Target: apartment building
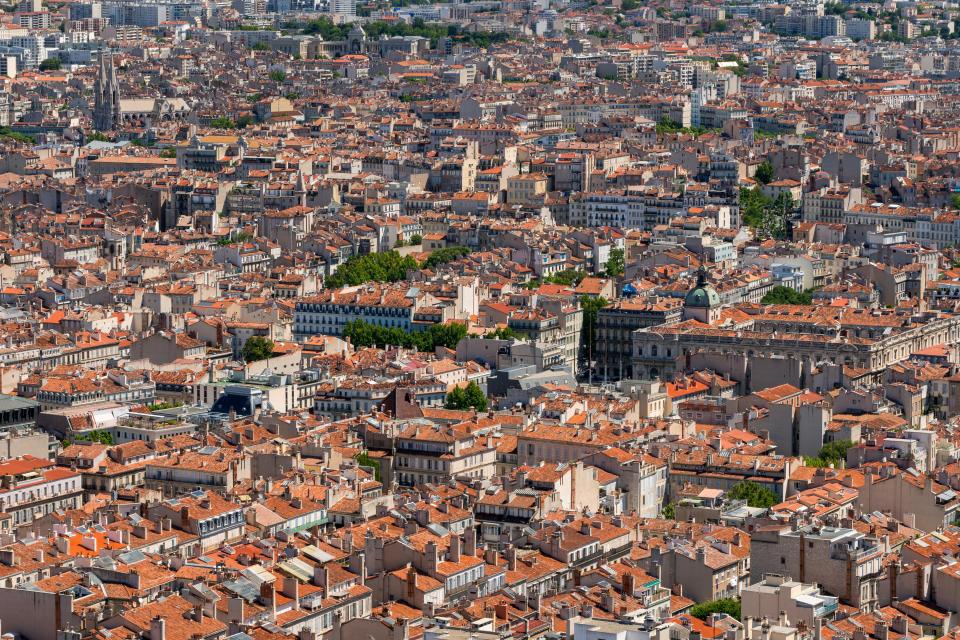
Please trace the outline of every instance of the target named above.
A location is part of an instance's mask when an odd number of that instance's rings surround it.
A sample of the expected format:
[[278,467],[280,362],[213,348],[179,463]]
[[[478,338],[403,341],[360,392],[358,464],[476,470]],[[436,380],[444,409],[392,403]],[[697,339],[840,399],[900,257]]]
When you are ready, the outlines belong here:
[[855,529],[814,524],[795,527],[790,525],[772,526],[756,529],[751,535],[751,571],[756,580],[767,574],[788,575],[801,582],[819,584],[826,591],[837,596],[841,602],[864,611],[872,610],[878,599],[877,581],[885,574],[883,563],[885,551],[880,542]]
[[467,478],[490,478],[494,475],[496,459],[496,447],[492,440],[477,436],[450,426],[412,424],[395,438],[395,471],[398,482],[405,485],[420,485],[426,482],[446,483],[460,477]]

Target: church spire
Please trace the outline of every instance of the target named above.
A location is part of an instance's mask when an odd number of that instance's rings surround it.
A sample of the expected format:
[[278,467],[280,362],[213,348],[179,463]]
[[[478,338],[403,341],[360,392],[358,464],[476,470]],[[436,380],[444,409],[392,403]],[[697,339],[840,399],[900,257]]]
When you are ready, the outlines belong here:
[[104,51],[100,54],[99,68],[94,90],[95,98],[93,117],[94,128],[99,131],[107,131],[113,129],[119,120],[120,112],[120,105],[119,84],[112,55]]

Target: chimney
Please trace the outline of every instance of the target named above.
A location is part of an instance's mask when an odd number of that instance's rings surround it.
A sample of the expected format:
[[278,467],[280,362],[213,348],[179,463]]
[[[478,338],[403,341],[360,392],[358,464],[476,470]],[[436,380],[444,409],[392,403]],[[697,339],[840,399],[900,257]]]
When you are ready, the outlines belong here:
[[601,600],[600,604],[602,609],[605,611],[612,613],[614,612],[615,603],[613,596],[607,591],[601,596]]
[[464,533],[464,545],[463,552],[469,556],[476,556],[477,551],[476,534],[475,527],[469,526]]
[[415,598],[416,588],[416,582],[417,574],[414,568],[412,567],[407,569],[407,577],[406,581],[407,589],[407,596],[410,602],[413,602]]
[[438,547],[435,542],[431,541],[425,545],[425,555],[426,565],[428,569],[428,573],[432,573],[435,574],[439,563]]
[[159,616],[158,616],[150,620],[150,640],[166,640],[165,635],[165,619]]
[[901,615],[896,615],[892,622],[892,628],[896,633],[901,634],[906,634],[908,631],[907,624],[907,618]]
[[633,596],[634,592],[634,577],[630,572],[625,572],[622,577],[622,591],[625,596]]
[[316,586],[327,587],[327,571],[326,567],[321,565],[314,568],[313,584]]
[[506,550],[507,566],[508,570],[512,571],[516,571],[516,548],[512,545]]
[[276,605],[275,588],[273,583],[262,583],[260,586],[260,599],[262,604],[265,605],[270,613],[270,619],[273,620],[276,618]]
[[227,621],[238,624],[242,624],[245,617],[245,602],[243,598],[237,597],[231,597],[228,602],[228,612]]
[[299,581],[295,578],[287,577],[283,579],[282,590],[283,595],[291,599],[293,608],[296,611],[300,609],[299,602]]
[[450,540],[449,553],[450,561],[454,563],[459,563],[461,560],[461,541],[458,535],[451,535]]
[[888,628],[885,622],[877,622],[875,625],[874,636],[879,640],[888,640]]

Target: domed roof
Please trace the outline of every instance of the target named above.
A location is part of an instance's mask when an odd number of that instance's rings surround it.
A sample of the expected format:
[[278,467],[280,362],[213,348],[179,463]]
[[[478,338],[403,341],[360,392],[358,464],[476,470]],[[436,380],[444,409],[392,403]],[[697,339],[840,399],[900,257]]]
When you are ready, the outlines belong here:
[[706,281],[706,271],[702,265],[698,271],[698,276],[696,286],[689,291],[685,299],[684,305],[688,307],[712,307],[720,305],[720,299],[716,290]]

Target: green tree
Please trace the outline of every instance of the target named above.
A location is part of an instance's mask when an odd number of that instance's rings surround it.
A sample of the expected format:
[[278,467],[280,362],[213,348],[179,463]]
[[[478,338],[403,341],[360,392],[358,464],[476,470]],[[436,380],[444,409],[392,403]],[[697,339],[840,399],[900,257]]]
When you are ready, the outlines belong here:
[[478,411],[486,411],[488,405],[488,401],[486,396],[481,389],[476,383],[471,381],[466,388],[466,395],[469,405]]
[[805,465],[811,467],[827,467],[832,464],[835,468],[841,468],[845,467],[847,450],[851,447],[855,446],[855,443],[849,440],[839,440],[829,442],[823,445],[816,458],[805,458]]
[[707,620],[712,613],[721,613],[726,614],[740,622],[741,610],[741,605],[739,601],[734,599],[720,599],[695,605],[690,610],[690,615],[702,620]]
[[727,29],[727,23],[723,20],[718,20],[713,23],[711,31],[719,33],[724,33]]
[[344,286],[353,286],[369,282],[394,282],[406,279],[408,270],[417,270],[420,266],[412,256],[401,257],[399,253],[395,251],[352,257],[338,267],[334,274],[326,278],[325,283],[326,288],[338,288]]
[[252,336],[243,344],[242,353],[245,362],[253,362],[268,359],[273,355],[274,345],[273,341],[268,338],[260,336]]
[[438,249],[432,252],[423,263],[423,268],[432,269],[437,266],[444,263],[453,261],[470,253],[470,249],[465,246],[452,246]]
[[581,351],[580,358],[583,365],[580,369],[592,367],[592,359],[593,359],[597,320],[599,310],[607,306],[609,303],[603,296],[591,297],[593,296],[582,295],[580,299],[580,305],[583,310],[583,314],[581,336]]
[[165,149],[160,153],[160,157],[169,159],[176,158],[177,154],[177,148],[172,146]]
[[484,338],[507,340],[520,337],[513,330],[508,327],[499,327],[495,330],[485,335]]
[[87,441],[101,444],[111,446],[115,444],[112,435],[109,433],[104,431],[94,430],[82,436],[75,437],[75,441]]
[[447,394],[445,407],[449,409],[466,410],[473,408],[479,411],[486,411],[488,402],[486,397],[481,388],[474,382],[470,382],[466,388],[455,387],[452,391]]
[[236,128],[236,123],[232,120],[226,117],[220,117],[210,119],[210,127],[216,129],[232,129]]
[[[573,269],[565,269],[561,271],[543,278],[542,283],[547,284],[556,284],[566,286],[578,286],[588,275],[585,271]],[[532,288],[539,287],[538,283]]]
[[950,205],[955,209],[960,209],[960,193],[953,193],[950,198]]
[[62,61],[58,58],[47,58],[40,62],[39,69],[42,71],[59,70],[62,66]]
[[771,204],[770,199],[758,188],[750,189],[744,188],[740,190],[739,197],[742,221],[752,227],[757,228],[762,224],[765,208]]
[[737,484],[726,494],[728,498],[734,500],[746,500],[749,507],[764,508],[769,508],[782,502],[772,491],[753,482],[745,481]]
[[274,82],[278,83],[282,83],[286,78],[286,73],[282,70],[277,69],[269,72],[268,77]]
[[412,234],[409,240],[409,244],[412,246],[416,246],[422,244],[422,238],[421,234]]
[[791,288],[782,286],[775,286],[761,299],[761,304],[779,304],[802,305],[808,305],[812,304],[812,292],[799,292]]
[[759,164],[754,176],[757,182],[764,185],[768,184],[773,180],[775,173],[774,166],[769,162],[766,161]]
[[242,129],[251,126],[255,123],[253,116],[247,114],[242,116],[238,119],[236,124],[236,128]]
[[11,130],[10,127],[2,126],[0,129],[0,137],[11,139],[18,142],[30,144],[36,144],[36,137],[31,134],[24,134]]
[[658,122],[655,128],[657,135],[663,135],[669,133],[673,133],[682,131],[683,127],[681,123],[666,117],[662,117]]
[[610,251],[610,256],[605,266],[606,272],[610,277],[617,277],[624,274],[625,266],[625,255],[623,249],[615,248]]
[[255,41],[249,49],[256,51],[270,51],[271,47],[266,43],[259,41]]
[[663,506],[662,510],[662,514],[665,519],[671,520],[675,519],[675,509],[676,505],[671,502]]
[[343,338],[350,338],[352,344],[357,347],[376,346],[382,348],[389,344],[409,349],[416,349],[423,352],[432,352],[439,346],[455,350],[457,345],[467,334],[466,324],[457,322],[431,325],[426,330],[409,332],[397,327],[385,327],[365,322],[361,320],[354,320],[346,324],[343,331]]
[[86,136],[87,142],[95,141],[108,142],[109,140],[106,135],[100,132],[95,132]]
[[466,392],[461,387],[456,387],[449,392],[446,397],[445,408],[459,410],[465,410],[467,406]]

